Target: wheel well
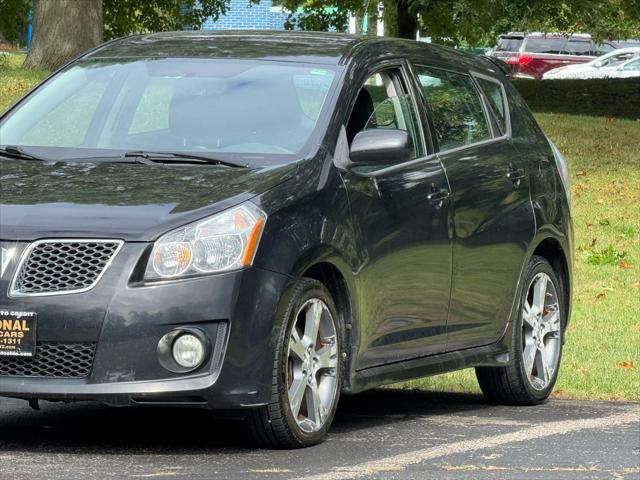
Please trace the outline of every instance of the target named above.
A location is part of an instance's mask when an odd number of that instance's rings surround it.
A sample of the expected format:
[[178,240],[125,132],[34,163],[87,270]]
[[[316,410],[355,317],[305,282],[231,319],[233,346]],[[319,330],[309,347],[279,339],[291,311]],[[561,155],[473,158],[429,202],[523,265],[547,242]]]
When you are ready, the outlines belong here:
[[540,243],[533,252],[533,254],[544,258],[550,263],[556,275],[562,283],[564,306],[565,304],[565,319],[569,320],[567,315],[569,306],[569,301],[571,297],[568,266],[566,257],[559,242],[552,238],[547,238]]
[[349,292],[344,277],[338,269],[332,264],[326,262],[322,262],[313,265],[304,272],[302,276],[314,279],[322,283],[329,291],[336,305],[338,312],[342,317],[345,326],[349,331],[352,326],[352,313]]
[[354,330],[352,309],[349,292],[345,279],[341,272],[332,264],[325,262],[321,262],[310,267],[301,275],[304,277],[312,278],[322,283],[329,291],[335,303],[338,314],[341,318],[345,329],[344,343],[345,341],[343,352],[347,354],[346,363],[346,367],[343,385],[349,385],[349,374],[352,358],[352,351]]

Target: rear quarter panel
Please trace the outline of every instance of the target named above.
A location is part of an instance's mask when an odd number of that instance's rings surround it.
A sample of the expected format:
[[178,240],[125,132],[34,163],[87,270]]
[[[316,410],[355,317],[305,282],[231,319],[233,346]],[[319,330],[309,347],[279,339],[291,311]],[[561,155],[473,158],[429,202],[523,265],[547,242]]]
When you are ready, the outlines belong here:
[[529,247],[528,258],[533,254],[537,246],[546,239],[553,238],[560,244],[567,261],[567,288],[570,296],[572,277],[572,262],[574,249],[573,236],[573,228],[569,200],[566,195],[553,153],[545,134],[541,129],[521,96],[511,83],[507,82],[507,90],[512,108],[513,145],[522,155],[528,166],[532,208],[535,216],[536,228],[535,236]]

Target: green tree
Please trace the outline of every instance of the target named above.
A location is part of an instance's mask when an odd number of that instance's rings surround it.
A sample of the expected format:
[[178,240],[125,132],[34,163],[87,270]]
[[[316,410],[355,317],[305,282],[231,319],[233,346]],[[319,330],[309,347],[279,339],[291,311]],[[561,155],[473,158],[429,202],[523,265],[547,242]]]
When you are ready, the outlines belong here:
[[166,31],[178,30],[190,25],[199,26],[210,17],[216,20],[227,11],[229,0],[103,0],[105,16],[105,39],[115,38],[135,33]]
[[22,36],[28,23],[28,15],[30,7],[30,0],[0,0],[0,40],[4,40],[12,43],[18,43],[22,40]]
[[419,16],[419,24],[423,35],[431,36],[434,42],[455,45],[465,44],[476,45],[488,45],[493,43],[497,35],[511,30],[520,31],[539,31],[569,33],[583,32],[592,34],[596,39],[632,38],[640,36],[640,0],[445,0],[413,0],[411,8],[413,13]]
[[348,11],[360,18],[369,4],[374,3],[379,7],[385,23],[385,35],[414,39],[419,29],[423,36],[430,36],[435,42],[453,45],[492,45],[497,35],[510,30],[532,31],[536,30],[568,33],[581,32],[590,33],[598,39],[635,38],[640,37],[640,0],[416,0],[382,0],[378,2],[347,0],[322,1],[318,0],[285,0],[280,3],[291,12],[297,12],[298,16],[291,14],[287,22],[287,28],[299,28],[305,30],[345,30],[348,22]]

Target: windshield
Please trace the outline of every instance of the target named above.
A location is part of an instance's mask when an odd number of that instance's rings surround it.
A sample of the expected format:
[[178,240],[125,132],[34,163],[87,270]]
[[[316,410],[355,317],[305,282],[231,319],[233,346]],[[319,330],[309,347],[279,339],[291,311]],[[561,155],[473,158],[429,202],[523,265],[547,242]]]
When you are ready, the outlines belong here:
[[130,60],[101,59],[77,63],[55,77],[3,119],[0,125],[0,145],[14,145],[28,147],[47,147],[47,153],[54,158],[63,152],[66,158],[84,158],[131,150],[210,153],[214,156],[244,156],[257,159],[275,155],[294,155],[301,151],[314,132],[335,76],[334,70],[319,66],[270,62],[216,60],[210,59],[136,59]]

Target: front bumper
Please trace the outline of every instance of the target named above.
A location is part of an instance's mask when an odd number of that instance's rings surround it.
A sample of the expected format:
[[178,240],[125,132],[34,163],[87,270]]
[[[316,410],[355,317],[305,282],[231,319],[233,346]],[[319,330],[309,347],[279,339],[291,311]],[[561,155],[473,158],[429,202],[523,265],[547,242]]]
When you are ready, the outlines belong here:
[[[12,298],[6,293],[16,265],[9,265],[0,279],[0,307],[38,312],[37,338],[38,344],[95,344],[95,352],[89,374],[83,378],[61,378],[9,375],[0,368],[0,396],[57,400],[96,400],[112,405],[151,404],[176,405],[195,405],[218,409],[240,408],[265,404],[270,401],[275,338],[279,329],[276,312],[281,298],[289,283],[289,277],[254,267],[241,271],[153,284],[132,281],[149,246],[145,243],[126,243],[97,285],[88,292],[66,295]],[[209,336],[212,347],[211,355],[201,368],[190,374],[177,374],[164,369],[157,360],[157,344],[163,335],[179,327],[199,328]],[[27,243],[5,243],[2,248],[25,249]]]

